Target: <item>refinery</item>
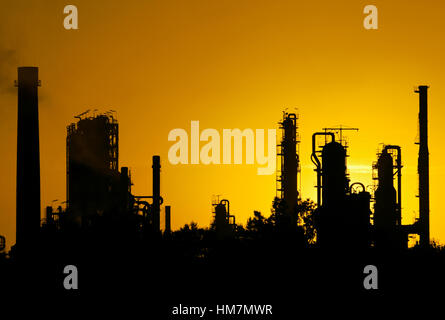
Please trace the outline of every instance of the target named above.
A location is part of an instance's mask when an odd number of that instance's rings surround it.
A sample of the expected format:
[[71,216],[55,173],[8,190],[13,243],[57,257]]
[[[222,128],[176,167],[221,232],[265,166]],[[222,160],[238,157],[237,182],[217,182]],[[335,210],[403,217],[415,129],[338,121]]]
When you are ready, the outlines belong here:
[[[76,121],[67,126],[66,139],[66,208],[48,206],[41,219],[38,101],[37,89],[41,85],[36,67],[19,67],[17,84],[18,94],[16,243],[8,253],[5,249],[5,237],[0,237],[3,263],[15,264],[39,257],[57,265],[67,260],[81,261],[124,253],[132,261],[140,258],[146,261],[174,261],[186,264],[198,261],[220,261],[218,257],[241,257],[270,246],[274,256],[283,251],[283,256],[303,257],[302,250],[321,249],[328,253],[346,250],[362,254],[368,252],[399,252],[408,250],[409,236],[416,235],[420,238],[416,248],[427,250],[430,245],[428,118],[427,86],[419,86],[416,90],[419,100],[419,129],[418,174],[419,216],[413,224],[402,224],[402,208],[403,146],[385,144],[378,153],[373,167],[375,187],[367,189],[362,182],[350,181],[347,166],[348,150],[344,130],[358,130],[354,128],[323,128],[312,134],[312,153],[308,155],[299,153],[298,114],[284,112],[279,123],[281,135],[276,151],[278,162],[276,197],[273,201],[273,214],[267,219],[256,212],[245,227],[237,224],[236,216],[231,212],[229,199],[215,199],[213,203],[213,223],[209,228],[201,229],[192,224],[178,230],[172,230],[171,223],[177,213],[168,203],[168,195],[161,194],[161,157],[153,154],[151,161],[153,174],[151,195],[132,193],[131,170],[127,167],[119,167],[119,124],[113,111],[100,114],[86,112],[75,116]],[[316,201],[308,202],[301,199],[299,189],[300,161],[301,157],[311,157],[316,178]],[[161,227],[161,212],[165,214],[165,225]]]
[[[41,231],[54,232],[66,230],[85,230],[96,225],[101,219],[123,225],[140,235],[149,233],[161,237],[160,212],[165,199],[160,195],[161,161],[159,156],[154,155],[152,160],[153,178],[153,195],[133,195],[131,177],[129,167],[119,167],[119,125],[112,111],[102,114],[93,114],[88,111],[76,116],[76,122],[67,125],[66,148],[66,209],[47,207],[44,219],[40,218],[40,178],[38,104],[37,89],[40,84],[37,67],[20,67],[18,71],[18,118],[17,153],[17,239],[15,251],[26,251],[35,244]],[[354,230],[354,244],[361,247],[406,248],[409,234],[419,234],[421,247],[429,247],[429,177],[427,105],[427,86],[419,86],[416,92],[419,96],[419,121],[420,135],[418,165],[419,187],[419,217],[413,225],[402,225],[401,189],[402,169],[402,147],[395,145],[384,145],[373,168],[376,173],[376,188],[372,194],[361,182],[350,182],[347,171],[347,145],[342,132],[353,128],[327,128],[312,134],[312,153],[310,157],[313,163],[317,181],[316,189],[317,245],[327,246],[335,240],[348,243],[347,239],[338,238],[344,235],[351,236],[349,230]],[[297,186],[298,182],[300,155],[298,151],[298,118],[296,114],[283,112],[283,118],[279,123],[282,133],[281,142],[276,146],[280,172],[277,176],[277,196],[291,230],[298,227],[298,205],[301,201]],[[228,199],[215,202],[215,226],[217,230],[228,230],[228,226],[235,226],[235,218],[230,212]],[[171,206],[165,206],[166,234],[171,232]],[[238,150],[243,134],[238,129]],[[231,136],[235,135],[234,130],[229,130]]]

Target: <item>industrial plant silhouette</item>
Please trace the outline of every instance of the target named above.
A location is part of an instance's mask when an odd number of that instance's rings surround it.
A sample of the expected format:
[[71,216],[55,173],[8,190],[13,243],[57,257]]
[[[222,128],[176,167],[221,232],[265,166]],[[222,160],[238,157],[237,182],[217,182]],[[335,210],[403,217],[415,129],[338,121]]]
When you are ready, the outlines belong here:
[[[1,280],[12,288],[26,288],[71,294],[75,292],[114,292],[137,288],[148,291],[173,303],[182,297],[208,302],[220,296],[273,298],[280,301],[291,301],[292,295],[283,292],[283,285],[289,288],[293,295],[328,292],[342,290],[367,294],[363,286],[363,267],[370,264],[379,268],[379,292],[387,292],[444,284],[445,252],[430,242],[429,225],[429,177],[427,105],[427,86],[418,86],[420,135],[418,164],[419,184],[419,217],[413,225],[402,225],[402,146],[386,145],[379,152],[374,167],[376,188],[367,188],[359,182],[351,183],[347,173],[347,147],[343,134],[344,128],[326,128],[312,135],[312,155],[301,155],[298,151],[298,118],[296,114],[284,112],[279,123],[282,135],[277,151],[280,161],[280,170],[277,176],[277,196],[272,202],[272,213],[269,218],[256,211],[245,226],[237,224],[227,199],[214,201],[214,222],[207,228],[199,228],[193,223],[173,231],[170,225],[176,211],[167,204],[168,195],[161,195],[161,159],[157,154],[152,157],[153,181],[153,195],[136,195],[132,193],[131,173],[127,167],[119,168],[119,125],[113,112],[102,114],[85,113],[77,116],[77,122],[68,125],[66,142],[67,190],[66,208],[47,206],[45,218],[41,219],[40,210],[39,127],[37,88],[40,84],[37,67],[19,67],[18,72],[17,206],[17,240],[10,252],[1,254]],[[298,192],[299,157],[311,156],[317,179],[317,202],[301,199]],[[63,287],[63,268],[67,265],[75,265],[79,270],[79,289],[70,291]],[[414,248],[408,248],[408,237],[417,234],[420,240]],[[161,209],[164,205],[165,227],[161,229]],[[0,245],[4,251],[5,239],[1,236]],[[29,273],[30,265],[38,271]]]

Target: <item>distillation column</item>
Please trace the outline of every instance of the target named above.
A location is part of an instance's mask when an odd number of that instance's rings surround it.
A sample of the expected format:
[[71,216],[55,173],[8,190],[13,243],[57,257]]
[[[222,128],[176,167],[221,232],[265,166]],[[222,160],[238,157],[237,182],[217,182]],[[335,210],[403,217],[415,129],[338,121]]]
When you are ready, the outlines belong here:
[[296,115],[291,113],[292,114],[285,114],[283,121],[280,123],[283,131],[283,136],[281,144],[281,154],[282,158],[281,167],[281,186],[282,198],[286,206],[286,213],[290,218],[290,222],[291,226],[296,226],[296,207],[298,203],[297,178],[299,161],[297,151],[297,132]]

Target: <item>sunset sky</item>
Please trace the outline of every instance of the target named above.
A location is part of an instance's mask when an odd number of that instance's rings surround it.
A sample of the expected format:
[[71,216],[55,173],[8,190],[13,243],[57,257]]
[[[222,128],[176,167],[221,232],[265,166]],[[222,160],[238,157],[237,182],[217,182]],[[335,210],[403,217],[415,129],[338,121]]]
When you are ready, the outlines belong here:
[[[268,216],[275,191],[275,175],[257,176],[257,165],[171,165],[166,157],[172,144],[167,138],[170,130],[181,127],[190,133],[190,121],[199,120],[201,129],[212,128],[219,130],[236,128],[275,129],[285,107],[290,112],[298,109],[302,176],[301,197],[315,199],[315,171],[310,159],[312,133],[324,128],[341,125],[360,128],[359,132],[348,132],[349,151],[348,166],[352,181],[372,185],[371,167],[380,143],[402,146],[403,176],[403,224],[412,223],[418,214],[417,181],[418,95],[413,92],[416,85],[429,85],[429,121],[431,237],[445,244],[445,204],[440,202],[442,185],[445,175],[444,125],[445,85],[445,4],[440,1],[391,1],[201,0],[143,0],[46,1],[0,0],[0,148],[2,156],[0,162],[0,234],[7,236],[7,247],[15,243],[15,222],[17,99],[14,84],[18,66],[38,66],[42,85],[39,89],[41,179],[42,207],[66,201],[66,126],[75,120],[74,116],[88,109],[116,110],[119,123],[119,165],[131,168],[134,195],[151,195],[151,155],[161,155],[161,190],[165,204],[172,205],[172,227],[176,229],[192,220],[205,227],[212,219],[212,196],[217,195],[230,200],[232,214],[243,225],[256,209]],[[65,30],[63,7],[69,4],[77,5],[79,13],[79,30]],[[363,8],[371,3],[378,8],[378,30],[365,30]]]

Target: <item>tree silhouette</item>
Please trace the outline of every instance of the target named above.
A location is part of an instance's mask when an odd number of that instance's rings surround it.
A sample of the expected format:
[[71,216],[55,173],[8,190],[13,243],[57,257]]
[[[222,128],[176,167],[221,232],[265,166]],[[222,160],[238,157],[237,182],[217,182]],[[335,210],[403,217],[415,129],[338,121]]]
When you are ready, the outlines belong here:
[[316,210],[316,206],[315,202],[309,199],[306,199],[298,204],[297,209],[298,214],[299,222],[303,226],[305,239],[308,244],[314,244],[316,240],[317,230],[317,215],[318,211]]

